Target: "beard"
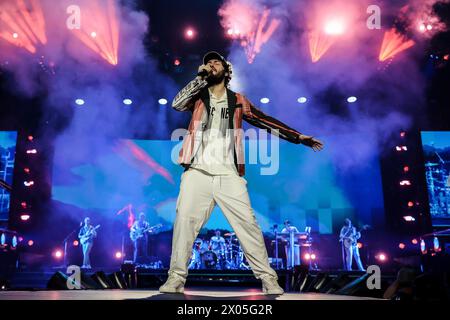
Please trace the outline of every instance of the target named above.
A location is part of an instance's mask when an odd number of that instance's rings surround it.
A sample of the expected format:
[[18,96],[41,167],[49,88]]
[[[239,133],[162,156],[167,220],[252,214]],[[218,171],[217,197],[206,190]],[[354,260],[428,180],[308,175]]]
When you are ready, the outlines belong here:
[[216,85],[222,82],[225,78],[225,70],[222,70],[222,71],[216,74],[211,74],[207,79],[207,81],[210,86],[212,85]]

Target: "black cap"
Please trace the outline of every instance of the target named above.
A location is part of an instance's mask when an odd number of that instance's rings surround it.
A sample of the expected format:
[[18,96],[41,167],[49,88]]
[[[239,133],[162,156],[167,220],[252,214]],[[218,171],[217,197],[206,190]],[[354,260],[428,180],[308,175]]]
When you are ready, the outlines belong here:
[[227,61],[226,60],[222,55],[215,51],[210,51],[204,55],[203,59],[203,63],[205,66],[207,62],[212,59],[217,59],[225,63],[225,65]]
[[203,63],[205,66],[207,62],[212,59],[217,59],[221,61],[224,67],[225,72],[229,73],[228,74],[225,79],[225,84],[228,86],[230,79],[231,81],[233,71],[231,63],[225,59],[222,55],[215,51],[209,51],[204,55],[203,59]]

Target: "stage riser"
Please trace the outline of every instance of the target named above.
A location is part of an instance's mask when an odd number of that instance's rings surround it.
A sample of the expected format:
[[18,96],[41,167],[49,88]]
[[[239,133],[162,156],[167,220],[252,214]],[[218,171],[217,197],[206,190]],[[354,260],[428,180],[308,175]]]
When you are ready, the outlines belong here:
[[[295,270],[295,272],[291,271],[278,272],[279,284],[288,292],[311,293],[340,293],[337,291],[352,281],[361,277],[365,273],[353,272],[342,273],[337,272],[331,273],[325,273],[311,272],[307,273],[308,279],[303,283],[305,275]],[[261,289],[261,282],[255,278],[250,271],[234,272],[224,273],[214,272],[202,273],[198,271],[190,273],[186,283],[186,288],[205,287],[252,288]],[[155,290],[164,283],[167,278],[167,270],[140,270],[136,272],[120,272],[124,282],[123,288],[136,289],[144,289]],[[47,289],[50,279],[55,276],[55,273],[43,272],[19,272],[11,278],[10,289],[22,290],[43,289]],[[378,290],[371,292],[367,290],[356,290],[351,294],[362,296],[380,297],[389,284],[395,280],[395,274],[382,277],[382,290]],[[89,273],[83,273],[83,279],[89,279],[94,285],[96,277],[94,272]],[[61,284],[60,288],[53,289],[65,289],[63,284],[64,280],[60,275],[57,283]],[[106,289],[97,283],[96,289]],[[113,273],[106,273],[110,280]],[[56,285],[54,280],[51,285]]]

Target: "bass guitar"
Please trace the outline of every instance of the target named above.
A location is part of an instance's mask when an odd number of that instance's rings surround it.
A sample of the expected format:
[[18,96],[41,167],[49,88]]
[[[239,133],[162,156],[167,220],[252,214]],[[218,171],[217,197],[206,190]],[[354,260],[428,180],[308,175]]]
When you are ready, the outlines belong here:
[[95,226],[97,227],[92,228],[86,232],[83,236],[80,237],[80,243],[83,245],[89,241],[95,236],[95,232],[100,228],[100,225]]
[[133,241],[135,241],[141,238],[148,232],[154,232],[162,227],[162,224],[157,224],[157,225],[146,227],[148,228],[138,228],[130,231],[130,239]]

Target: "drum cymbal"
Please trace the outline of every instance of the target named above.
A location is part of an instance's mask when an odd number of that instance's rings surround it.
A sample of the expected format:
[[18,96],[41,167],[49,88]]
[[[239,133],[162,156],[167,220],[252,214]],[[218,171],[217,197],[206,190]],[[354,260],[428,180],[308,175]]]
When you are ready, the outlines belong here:
[[233,233],[225,233],[224,236],[227,237],[234,236],[235,235],[234,231]]
[[[291,233],[289,232],[281,232],[279,233],[278,234],[278,235],[289,236],[290,236]],[[305,235],[305,232],[292,232],[294,236],[303,235]]]
[[438,163],[431,163],[429,162],[425,164],[426,167],[437,166],[438,166]]

